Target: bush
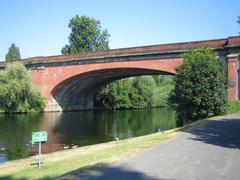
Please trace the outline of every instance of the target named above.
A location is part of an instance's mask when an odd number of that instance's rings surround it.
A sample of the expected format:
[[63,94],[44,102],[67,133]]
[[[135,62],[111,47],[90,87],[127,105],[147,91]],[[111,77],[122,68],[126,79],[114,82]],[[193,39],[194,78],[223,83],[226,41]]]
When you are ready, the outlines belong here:
[[189,121],[193,121],[204,118],[214,115],[219,115],[225,113],[226,109],[227,101],[227,84],[226,71],[223,62],[217,58],[213,51],[208,48],[199,48],[201,49],[191,50],[187,52],[183,55],[183,64],[176,70],[178,74],[174,79],[175,84],[175,88],[172,93],[170,98],[171,102],[176,104],[177,115],[178,121],[178,125],[180,126]]
[[6,113],[20,113],[33,111],[36,112],[43,111],[43,110],[45,106],[45,102],[44,98],[41,97],[39,92],[38,92],[31,87],[30,78],[30,76],[27,70],[22,64],[18,63],[14,63],[7,66],[5,71],[1,72],[0,75],[0,109],[1,109]]

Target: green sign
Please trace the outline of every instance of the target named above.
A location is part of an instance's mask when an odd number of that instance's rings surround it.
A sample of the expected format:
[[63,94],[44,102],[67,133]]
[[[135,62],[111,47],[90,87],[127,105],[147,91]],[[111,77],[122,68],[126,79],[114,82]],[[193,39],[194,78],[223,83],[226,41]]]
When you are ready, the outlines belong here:
[[32,135],[32,144],[36,144],[40,142],[41,141],[42,142],[46,142],[47,140],[47,132],[45,131],[42,131],[38,132],[33,132]]

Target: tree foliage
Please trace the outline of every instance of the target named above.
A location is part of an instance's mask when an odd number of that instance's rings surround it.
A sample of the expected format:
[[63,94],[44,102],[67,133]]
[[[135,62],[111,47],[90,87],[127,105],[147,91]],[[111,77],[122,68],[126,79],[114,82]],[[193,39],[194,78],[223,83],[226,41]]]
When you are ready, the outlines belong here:
[[19,48],[13,43],[12,43],[8,51],[8,52],[5,57],[5,61],[12,61],[21,59]]
[[108,39],[110,35],[108,34],[107,30],[102,30],[100,21],[90,17],[84,16],[79,17],[77,14],[76,16],[71,19],[69,24],[68,26],[71,30],[71,32],[69,38],[69,44],[64,46],[62,49],[62,54],[74,54],[84,52],[89,52],[109,49],[109,44],[108,46],[109,41]]
[[[237,22],[240,26],[240,16],[238,16],[238,18]],[[240,32],[239,31],[239,33],[240,33]]]
[[208,48],[201,48],[196,50],[191,50],[183,55],[183,64],[177,70],[178,75],[174,78],[175,86],[170,99],[172,103],[176,103],[177,112],[178,116],[178,125],[181,126],[186,122],[208,117],[214,115],[218,115],[223,113],[226,111],[227,97],[227,83],[226,72],[223,61],[222,61],[215,55],[213,51]]
[[99,106],[101,106],[112,109],[119,109],[140,108],[144,108],[162,106],[168,106],[168,101],[169,95],[173,87],[172,77],[152,76],[140,76],[138,77],[130,78],[116,81],[109,84],[102,88],[97,94],[95,103]]
[[171,92],[174,88],[173,76],[168,76],[164,75],[162,76],[156,75],[152,76],[154,77],[157,86],[154,90],[154,91],[152,99],[152,106],[155,107],[162,107],[171,106],[171,104],[169,102],[169,97],[171,93]]
[[117,81],[113,83],[111,83],[107,85],[97,94],[96,99],[98,102],[98,104],[103,106],[107,108],[116,109],[123,109],[131,108],[131,103],[129,97],[130,93],[129,91],[131,87],[131,82],[129,79],[125,79],[123,80]]
[[141,77],[137,77],[133,80],[132,85],[131,93],[130,94],[130,98],[132,103],[132,107],[135,108],[142,108],[151,107],[153,92],[154,94],[154,90],[156,87],[156,83],[153,78],[152,76],[143,76]]
[[0,109],[2,109],[7,113],[20,113],[33,111],[36,112],[43,111],[45,105],[45,101],[41,96],[39,92],[31,87],[30,80],[30,76],[27,70],[22,64],[18,63],[14,63],[7,66],[5,71],[1,72],[0,75]]

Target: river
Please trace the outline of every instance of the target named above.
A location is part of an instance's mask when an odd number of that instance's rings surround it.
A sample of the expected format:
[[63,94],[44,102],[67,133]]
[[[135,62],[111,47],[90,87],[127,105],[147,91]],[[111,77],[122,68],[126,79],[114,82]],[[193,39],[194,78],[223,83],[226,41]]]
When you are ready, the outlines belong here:
[[89,145],[111,141],[117,137],[119,140],[154,133],[160,130],[161,131],[171,129],[176,127],[175,112],[165,108],[156,108],[152,109],[131,110],[115,111],[104,111],[100,110],[75,112],[60,112],[37,114],[14,114],[8,115],[0,114],[0,164],[9,160],[20,159],[37,153],[37,145],[31,146],[31,138],[32,132],[45,130],[48,134],[48,141],[42,147],[43,153],[47,153],[70,148],[74,148]]

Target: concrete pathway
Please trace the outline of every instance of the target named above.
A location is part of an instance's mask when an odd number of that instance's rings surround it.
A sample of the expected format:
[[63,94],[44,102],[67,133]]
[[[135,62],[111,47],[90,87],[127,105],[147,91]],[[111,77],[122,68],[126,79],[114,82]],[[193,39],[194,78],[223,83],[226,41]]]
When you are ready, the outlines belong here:
[[83,179],[90,180],[94,179],[107,180],[143,180],[147,179],[152,180],[160,179],[173,180],[177,179],[190,180],[240,180],[240,115],[233,115],[231,116],[226,116],[224,120],[216,121],[212,121],[189,132],[183,134],[174,139],[159,145],[155,148],[140,154],[132,158],[108,167],[97,169],[92,173],[84,177],[76,177],[76,179]]

